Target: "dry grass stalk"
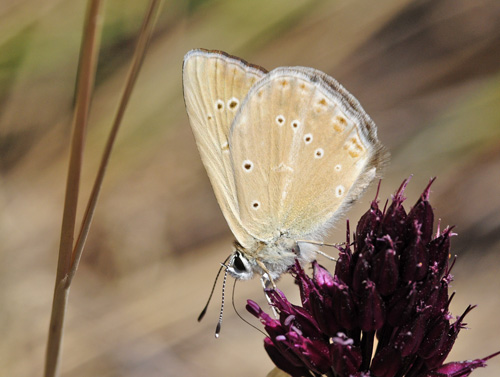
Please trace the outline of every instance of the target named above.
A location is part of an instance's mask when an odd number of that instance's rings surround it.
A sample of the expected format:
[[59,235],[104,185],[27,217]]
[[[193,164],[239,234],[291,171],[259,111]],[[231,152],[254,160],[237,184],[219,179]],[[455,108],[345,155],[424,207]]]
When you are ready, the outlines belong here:
[[90,227],[107,166],[116,137],[135,83],[138,76],[160,7],[161,0],[151,0],[142,25],[130,69],[115,118],[105,148],[76,242],[73,247],[78,196],[85,137],[91,100],[95,77],[96,64],[101,32],[100,12],[101,0],[90,0],[84,27],[84,34],[82,44],[77,86],[77,95],[73,121],[73,129],[63,217],[57,270],[46,354],[45,370],[44,377],[51,377],[59,375],[64,319],[72,280],[77,270]]

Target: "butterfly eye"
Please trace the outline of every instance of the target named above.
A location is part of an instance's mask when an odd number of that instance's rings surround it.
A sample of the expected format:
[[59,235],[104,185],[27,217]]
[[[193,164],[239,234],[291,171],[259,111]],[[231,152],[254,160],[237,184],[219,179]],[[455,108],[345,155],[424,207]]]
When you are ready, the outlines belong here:
[[248,272],[246,267],[244,263],[241,258],[240,254],[238,252],[235,256],[235,257],[233,260],[233,267],[235,271],[235,272],[239,273]]
[[227,267],[228,273],[235,278],[241,280],[250,280],[253,276],[253,270],[252,266],[250,262],[240,250],[235,250]]

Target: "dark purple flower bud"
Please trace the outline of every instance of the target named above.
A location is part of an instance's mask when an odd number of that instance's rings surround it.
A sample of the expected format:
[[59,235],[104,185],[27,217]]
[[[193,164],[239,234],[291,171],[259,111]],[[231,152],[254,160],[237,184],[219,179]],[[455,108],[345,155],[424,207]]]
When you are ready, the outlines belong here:
[[437,316],[448,311],[449,300],[448,295],[448,290],[449,284],[452,279],[451,275],[449,275],[441,279],[439,288],[435,294],[435,301],[433,294],[428,300],[430,305],[432,305],[433,311],[432,315]]
[[350,286],[352,285],[352,270],[351,266],[352,262],[352,255],[348,247],[345,249],[341,249],[337,261],[335,269],[335,276],[340,280],[346,284]]
[[[431,309],[431,316],[439,316],[447,311],[448,303],[448,285],[451,280],[450,276],[438,280],[440,275],[430,273],[427,277],[425,281],[419,283],[418,287],[417,300],[419,302],[425,302]],[[435,270],[433,267],[431,271]]]
[[311,291],[315,289],[315,286],[313,282],[305,273],[300,264],[297,260],[294,267],[290,270],[295,277],[295,282],[299,285],[301,297],[301,301],[304,308],[310,309],[309,302],[309,298],[311,294]]
[[407,282],[414,281],[418,281],[424,278],[427,273],[429,260],[428,253],[426,246],[427,242],[424,241],[420,229],[422,225],[415,220],[412,224],[408,224],[408,227],[412,229],[408,231],[408,237],[409,243],[401,254],[401,259],[402,279]]
[[409,286],[405,286],[401,288],[392,295],[389,300],[388,304],[387,317],[387,321],[391,326],[396,327],[401,326],[407,322],[411,317],[415,310],[417,293],[416,287],[415,283]]
[[314,290],[310,296],[311,310],[313,316],[322,332],[328,336],[332,336],[342,329],[335,317],[333,308],[334,304],[331,297],[325,294],[320,294]]
[[256,317],[259,318],[264,314],[267,316],[269,316],[265,313],[264,313],[258,304],[252,300],[248,299],[247,302],[246,308],[248,312],[249,312]]
[[393,377],[397,374],[400,369],[402,365],[402,359],[400,353],[395,349],[391,345],[377,352],[374,357],[371,365],[370,370],[375,377]]
[[301,337],[299,342],[295,341],[295,346],[302,355],[302,358],[309,369],[316,372],[320,374],[326,373],[331,367],[331,360],[330,349],[329,345],[324,342],[317,340],[313,340]]
[[429,369],[434,369],[440,366],[444,361],[448,355],[452,348],[460,330],[466,325],[463,322],[464,317],[475,307],[473,306],[469,306],[460,317],[457,318],[456,322],[451,325],[447,336],[441,346],[438,352],[435,356],[425,360],[425,363]]
[[411,210],[407,217],[407,221],[406,222],[409,230],[411,233],[412,226],[415,222],[420,224],[420,230],[422,239],[424,244],[426,244],[430,241],[432,237],[434,218],[432,207],[428,201],[430,192],[430,187],[436,178],[431,180],[416,204]]
[[428,327],[427,332],[422,342],[418,351],[418,355],[424,359],[427,359],[435,356],[441,350],[450,330],[450,325],[447,316],[443,316]]
[[362,331],[371,332],[379,329],[383,326],[385,318],[385,306],[381,297],[375,289],[375,284],[370,281],[366,281],[365,286],[358,303],[358,317],[359,325]]
[[333,308],[334,315],[339,325],[345,329],[351,330],[358,324],[356,307],[352,296],[347,285],[343,284],[335,279],[331,294],[332,298]]
[[278,368],[284,371],[294,377],[299,377],[308,375],[309,371],[307,367],[305,367],[303,362],[291,352],[287,352],[286,349],[280,349],[272,342],[270,338],[264,338],[264,346],[266,351],[271,359]]
[[[371,274],[371,278],[376,285],[378,291],[382,296],[386,296],[394,292],[397,288],[399,277],[399,272],[398,259],[395,250],[392,248],[388,248],[378,252],[374,257]],[[390,244],[390,239],[388,241]]]
[[265,329],[272,339],[286,331],[286,327],[283,327],[280,321],[271,317],[266,313],[262,311],[262,310],[258,304],[251,300],[247,300],[246,309],[263,323]]
[[356,264],[354,269],[351,288],[356,294],[360,294],[364,289],[364,284],[369,278],[371,270],[371,263],[373,251],[373,246],[369,247],[367,243],[365,246],[365,252],[359,253]]
[[318,324],[311,314],[311,313],[301,307],[294,305],[293,325],[298,329],[306,334],[310,337],[315,339],[323,337],[322,332]]
[[331,352],[332,358],[331,362],[333,369],[338,376],[343,377],[347,377],[355,375],[358,371],[362,361],[361,350],[353,345],[354,341],[343,334],[338,334],[338,336],[332,338]]
[[273,304],[279,311],[279,312],[287,314],[293,314],[294,312],[292,305],[288,301],[283,293],[279,289],[273,290],[275,289],[267,289],[266,291],[266,295],[270,298],[273,303]]
[[451,228],[447,228],[443,233],[443,234],[431,241],[428,245],[429,260],[431,265],[435,263],[438,269],[436,273],[441,276],[444,272],[448,265],[449,254],[450,246],[450,236],[452,235]]
[[279,321],[271,317],[261,309],[259,305],[255,302],[251,300],[247,300],[247,304],[246,307],[247,311],[248,311],[256,317],[259,318],[264,325],[274,327],[280,327],[281,325]]
[[445,364],[427,373],[424,377],[466,377],[470,375],[474,369],[481,367],[486,367],[486,361],[500,354],[500,352],[497,352],[482,359],[478,359],[469,361],[459,362],[453,362]]
[[397,192],[393,197],[392,202],[382,219],[382,229],[381,233],[390,237],[397,246],[402,242],[406,228],[406,222],[407,214],[402,204],[405,199],[403,195],[404,189],[408,183],[406,179],[402,184]]
[[330,272],[326,270],[323,266],[319,265],[315,260],[312,264],[313,266],[313,278],[315,283],[321,288],[327,288],[332,287],[334,283],[334,279]]
[[377,234],[381,219],[382,219],[382,213],[378,207],[376,200],[372,201],[370,210],[365,213],[361,218],[358,223],[356,230],[356,234],[355,243],[357,250],[363,250],[365,246],[366,240],[372,237]]
[[426,332],[426,326],[428,323],[428,314],[429,310],[423,309],[424,310],[419,310],[414,318],[399,329],[394,342],[395,347],[400,351],[402,357],[408,356],[417,352]]

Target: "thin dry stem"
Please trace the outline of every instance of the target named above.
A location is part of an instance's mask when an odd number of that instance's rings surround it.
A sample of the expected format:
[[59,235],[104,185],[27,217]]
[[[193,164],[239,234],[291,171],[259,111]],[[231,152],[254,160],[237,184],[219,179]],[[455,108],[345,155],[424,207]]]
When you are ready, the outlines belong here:
[[100,36],[99,19],[101,0],[91,0],[88,5],[81,50],[77,87],[77,95],[72,127],[73,131],[70,152],[70,156],[62,223],[60,244],[55,286],[46,353],[44,377],[52,377],[58,375],[64,320],[69,292],[68,274],[71,264],[79,187],[85,137],[91,98],[93,89],[96,65]]
[[114,121],[112,128],[109,135],[94,184],[84,216],[81,229],[74,248],[69,275],[69,284],[77,270],[93,217],[102,184],[113,146],[124,114],[145,55],[159,10],[161,0],[152,0],[149,5],[140,31],[138,40],[129,72],[126,81],[124,89]]
[[88,203],[77,240],[73,249],[73,243],[81,166],[82,162],[85,131],[88,119],[89,108],[95,75],[96,60],[100,30],[97,23],[99,12],[100,0],[90,0],[85,26],[78,82],[78,90],[73,125],[73,133],[62,229],[60,250],[47,348],[45,371],[45,377],[54,377],[58,375],[64,321],[70,286],[79,264],[95,210],[100,191],[113,146],[124,114],[145,55],[162,0],[152,0],[149,5],[143,23],[129,73],[113,125],[108,138],[94,185]]

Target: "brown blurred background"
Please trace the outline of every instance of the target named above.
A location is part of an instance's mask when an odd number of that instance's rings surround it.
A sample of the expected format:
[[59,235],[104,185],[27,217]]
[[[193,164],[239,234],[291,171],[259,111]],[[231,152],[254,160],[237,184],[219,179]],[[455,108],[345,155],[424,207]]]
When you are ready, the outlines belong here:
[[[443,224],[457,225],[452,251],[459,256],[452,289],[458,291],[451,308],[456,316],[470,303],[480,305],[466,319],[471,329],[462,331],[449,361],[478,358],[500,349],[500,273],[500,3],[496,0],[378,0],[323,1],[273,0],[236,1],[232,0],[166,1],[119,135],[82,262],[71,291],[64,342],[62,376],[265,376],[272,366],[262,346],[262,335],[236,317],[228,294],[221,339],[213,339],[220,301],[220,287],[202,324],[195,321],[204,304],[220,262],[231,252],[232,236],[220,212],[197,151],[184,109],[181,84],[181,66],[184,53],[195,47],[223,50],[270,69],[278,66],[299,65],[315,67],[335,77],[357,97],[379,127],[379,137],[392,153],[379,196],[387,199],[406,176],[414,175],[407,191],[407,208],[414,203],[432,175],[438,177],[430,200]],[[2,0],[0,12],[0,376],[41,376],[56,265],[68,153],[74,85],[86,1],[52,0]],[[146,2],[108,0],[105,7],[103,39],[87,144],[82,185],[82,205],[87,196],[123,84]],[[244,302],[248,298],[264,300],[258,280],[237,285],[236,305],[245,317]],[[372,188],[347,216],[354,223],[367,208],[375,193]],[[474,372],[475,377],[500,375],[500,358],[490,361],[490,368]],[[346,223],[340,220],[329,240],[343,241]],[[287,278],[280,286],[288,292],[295,291]]]

